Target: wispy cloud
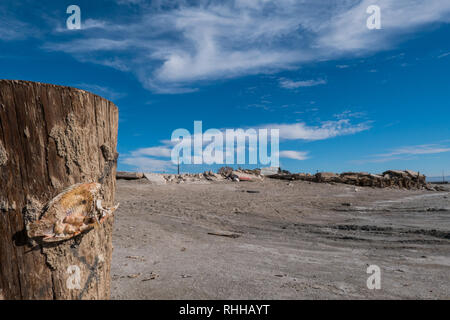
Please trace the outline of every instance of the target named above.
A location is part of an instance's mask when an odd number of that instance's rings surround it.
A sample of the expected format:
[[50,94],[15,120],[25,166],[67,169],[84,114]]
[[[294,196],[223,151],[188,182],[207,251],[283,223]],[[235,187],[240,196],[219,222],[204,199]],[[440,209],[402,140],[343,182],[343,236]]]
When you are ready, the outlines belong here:
[[323,122],[318,126],[310,126],[302,122],[291,124],[274,124],[265,127],[280,129],[280,138],[288,140],[302,140],[313,141],[329,139],[339,136],[350,135],[371,129],[371,122],[368,121],[355,124],[352,124],[348,118],[335,121],[327,121]]
[[117,40],[102,38],[93,38],[89,39],[80,39],[74,40],[68,43],[67,42],[47,44],[42,47],[45,49],[56,51],[62,51],[67,53],[76,54],[80,53],[102,51],[102,52],[109,51],[115,51],[129,49],[130,41],[124,40]]
[[382,163],[389,162],[397,160],[409,160],[413,159],[417,156],[424,155],[445,153],[450,151],[450,147],[437,144],[427,144],[423,145],[407,146],[397,148],[387,153],[379,154],[375,154],[370,156],[366,159],[356,160],[352,162],[360,164],[369,163]]
[[282,151],[280,151],[279,154],[280,158],[286,158],[298,160],[305,160],[309,158],[308,155],[309,152],[286,150]]
[[355,118],[355,119],[367,117],[367,113],[366,112],[346,110],[342,112],[334,115],[335,118],[340,119],[348,119]]
[[439,0],[417,0],[413,1],[405,0],[380,0],[375,3],[381,7],[382,26],[382,30],[369,30],[365,25],[367,17],[366,10],[369,6],[374,4],[374,0],[363,0],[361,1],[350,1],[341,5],[347,9],[341,10],[329,20],[324,23],[324,31],[318,42],[323,48],[334,49],[335,52],[348,53],[352,52],[361,53],[386,49],[391,47],[397,41],[399,36],[412,32],[417,28],[426,24],[437,22],[449,23],[450,19],[450,3],[444,3]]
[[120,161],[127,165],[131,166],[140,171],[149,172],[163,172],[173,170],[175,167],[171,161],[155,159],[146,157],[127,157]]
[[26,23],[19,20],[0,9],[0,41],[5,41],[22,40],[31,37],[37,36],[39,33],[34,27]]
[[426,144],[428,145],[423,145],[409,146],[398,148],[390,152],[385,154],[380,154],[376,156],[382,157],[386,157],[404,155],[413,155],[434,154],[448,152],[450,152],[450,147],[442,146],[435,144]]
[[144,3],[144,0],[116,0],[118,4],[123,5],[139,5]]
[[[85,30],[97,28],[100,29],[104,29],[112,26],[107,23],[107,22],[101,20],[91,19],[87,19],[81,22],[81,30]],[[74,31],[67,28],[66,24],[61,24],[58,20],[54,22],[57,23],[57,27],[55,29],[56,32],[61,33],[73,33]]]
[[171,155],[171,150],[172,149],[167,146],[160,146],[158,147],[142,148],[132,152],[131,155],[135,157],[144,156],[166,157],[169,158]]
[[[158,93],[183,93],[195,91],[203,81],[266,73],[296,68],[305,63],[360,55],[393,47],[407,33],[412,33],[421,26],[432,23],[450,23],[450,2],[439,0],[377,0],[382,10],[382,30],[368,30],[366,26],[366,8],[373,4],[373,0],[346,0],[330,6],[328,1],[308,0],[301,1],[283,0],[265,0],[199,1],[194,5],[189,1],[155,1],[150,4],[137,0],[117,0],[120,5],[140,5],[139,13],[132,9],[132,24],[129,16],[111,16],[109,21],[91,21],[84,33],[72,40],[52,42],[44,44],[45,49],[65,52],[81,60],[132,71],[146,88]],[[285,81],[285,88],[294,88],[318,84],[313,82]]]
[[315,80],[311,80],[295,81],[288,79],[284,78],[280,78],[279,81],[280,87],[287,89],[296,89],[302,87],[311,87],[321,85],[323,85],[327,83],[327,81],[322,79]]
[[444,53],[438,56],[439,59],[446,57],[450,55],[450,52],[445,52],[447,53]]

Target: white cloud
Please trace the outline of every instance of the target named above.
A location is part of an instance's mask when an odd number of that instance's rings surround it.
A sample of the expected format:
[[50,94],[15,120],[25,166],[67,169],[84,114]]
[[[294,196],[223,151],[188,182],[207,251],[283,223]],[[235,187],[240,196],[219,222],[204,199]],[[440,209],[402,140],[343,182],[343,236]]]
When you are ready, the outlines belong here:
[[132,152],[132,156],[137,157],[142,156],[146,156],[165,157],[170,158],[171,156],[171,148],[170,148],[166,146],[160,146],[158,147],[142,148]]
[[318,42],[319,46],[324,50],[331,50],[337,53],[347,53],[351,52],[358,53],[371,52],[390,48],[396,42],[396,38],[404,34],[414,32],[416,28],[430,23],[439,22],[447,23],[450,22],[450,2],[438,0],[379,0],[375,2],[381,8],[381,20],[382,30],[369,30],[366,25],[366,21],[368,17],[366,10],[369,6],[374,4],[374,0],[363,0],[361,1],[350,1],[346,4],[350,4],[346,10],[342,10],[329,20],[324,23],[322,32]]
[[120,161],[125,164],[129,165],[135,168],[140,171],[149,172],[156,172],[169,171],[175,168],[171,161],[162,160],[145,157],[127,157]]
[[[330,6],[329,1],[319,0],[266,0],[200,1],[194,6],[188,1],[157,2],[148,5],[138,0],[117,0],[122,4],[141,4],[139,14],[130,21],[128,16],[121,17],[111,16],[111,21],[91,21],[89,29],[82,34],[83,38],[63,42],[47,43],[44,47],[49,50],[65,51],[81,60],[113,66],[119,65],[121,69],[133,71],[146,88],[159,93],[182,93],[195,91],[199,81],[220,79],[297,68],[304,63],[353,56],[391,48],[407,33],[414,33],[417,28],[432,23],[448,23],[450,19],[450,2],[439,0],[380,0],[376,1],[381,8],[382,30],[368,30],[366,26],[366,9],[374,0],[345,0]],[[287,82],[287,87],[310,85],[315,83]],[[101,62],[114,59],[115,63]]]
[[305,160],[309,158],[308,156],[308,152],[293,151],[289,150],[284,150],[286,151],[281,151],[279,152],[279,156],[282,158],[286,158],[298,160]]
[[371,129],[370,122],[365,122],[356,124],[352,124],[348,118],[335,121],[328,121],[324,122],[319,126],[309,126],[306,124],[301,122],[292,124],[273,124],[266,127],[280,130],[280,138],[288,140],[305,140],[312,141],[323,140],[339,136],[350,135]]
[[346,110],[342,112],[334,115],[335,118],[340,119],[344,119],[359,118],[363,118],[367,116],[368,115],[364,112],[359,112],[361,111],[355,112],[350,110]]
[[65,42],[48,44],[44,45],[44,48],[49,50],[56,51],[62,51],[67,53],[76,54],[89,52],[102,51],[113,51],[129,49],[131,44],[130,41],[124,40],[116,40],[101,38],[92,38],[90,39],[79,39],[69,42]]
[[[107,22],[99,20],[91,19],[85,19],[87,20],[82,20],[81,26],[81,30],[86,30],[96,28],[100,29],[104,29],[110,27]],[[65,32],[68,33],[73,33],[74,31],[75,30],[68,29],[66,25],[67,24],[61,24],[60,22],[56,21],[54,22],[58,24],[58,25],[55,30],[56,32],[61,33]]]
[[446,52],[448,53],[444,53],[438,56],[439,59],[446,57],[450,55],[450,52]]
[[386,157],[404,155],[413,155],[434,154],[441,153],[450,152],[450,147],[435,145],[437,144],[429,144],[425,145],[421,145],[401,147],[396,149],[389,153],[377,155],[381,157]]
[[280,77],[279,82],[279,83],[282,88],[289,89],[296,89],[302,87],[311,87],[319,85],[323,85],[327,83],[327,81],[322,79],[314,80],[294,81],[289,79],[281,78]]

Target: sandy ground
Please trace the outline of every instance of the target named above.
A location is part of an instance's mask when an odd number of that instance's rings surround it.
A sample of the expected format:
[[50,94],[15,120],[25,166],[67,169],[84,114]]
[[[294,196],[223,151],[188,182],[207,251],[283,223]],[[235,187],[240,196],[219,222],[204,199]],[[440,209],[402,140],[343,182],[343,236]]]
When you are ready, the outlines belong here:
[[[114,247],[112,266],[112,299],[356,299],[450,299],[450,192],[435,192],[364,188],[345,185],[319,184],[298,181],[290,182],[266,179],[262,182],[220,182],[155,186],[145,181],[117,181],[117,199],[121,205],[115,216]],[[369,276],[366,272],[368,265],[378,265],[381,270],[381,290],[368,290],[366,283]],[[211,234],[226,234],[232,237]]]

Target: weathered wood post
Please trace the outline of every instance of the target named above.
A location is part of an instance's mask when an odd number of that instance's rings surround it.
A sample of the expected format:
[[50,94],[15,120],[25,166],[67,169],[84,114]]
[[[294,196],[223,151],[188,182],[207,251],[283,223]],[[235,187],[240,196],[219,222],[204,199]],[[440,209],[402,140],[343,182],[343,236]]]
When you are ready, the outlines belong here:
[[84,182],[100,182],[105,203],[110,205],[114,203],[118,117],[118,109],[114,104],[100,97],[82,90],[66,87],[23,81],[0,80],[0,299],[108,299],[110,295],[110,267],[112,251],[112,218],[106,220],[100,227],[66,241],[31,246],[25,230],[26,213],[36,209],[32,204],[38,202],[44,204],[64,189],[74,184]]

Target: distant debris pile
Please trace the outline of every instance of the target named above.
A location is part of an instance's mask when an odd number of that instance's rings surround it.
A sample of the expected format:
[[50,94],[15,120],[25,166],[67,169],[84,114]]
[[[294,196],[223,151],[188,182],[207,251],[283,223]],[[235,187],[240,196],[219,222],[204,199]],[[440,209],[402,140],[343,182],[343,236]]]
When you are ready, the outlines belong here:
[[301,173],[289,174],[281,173],[269,176],[269,178],[287,180],[300,180],[321,183],[342,183],[358,186],[379,187],[377,188],[393,187],[411,189],[421,189],[436,190],[436,187],[433,187],[426,183],[426,177],[422,174],[409,170],[402,171],[394,170],[388,170],[380,175],[363,172],[347,172],[339,174],[328,172],[321,172],[314,175]]
[[427,184],[425,175],[409,170],[402,171],[394,170],[389,170],[380,174],[373,174],[365,172],[345,172],[340,174],[329,172],[322,172],[312,175],[308,173],[292,173],[282,170],[278,170],[278,173],[272,174],[277,170],[251,169],[234,169],[230,167],[221,167],[217,173],[210,171],[206,171],[202,173],[188,174],[167,174],[147,173],[125,172],[117,172],[117,179],[133,180],[137,180],[145,178],[152,184],[161,185],[168,183],[178,184],[185,183],[207,183],[213,181],[232,181],[236,182],[247,181],[262,181],[266,177],[288,181],[297,180],[320,183],[340,183],[358,186],[385,188],[426,189],[432,191],[441,191],[443,188],[435,185]]
[[237,182],[242,181],[259,181],[263,180],[263,176],[260,173],[259,169],[250,170],[246,169],[241,169],[235,170],[230,167],[224,167],[219,169],[218,174],[211,171],[206,171],[202,173],[190,174],[167,174],[147,173],[125,172],[117,172],[116,179],[133,180],[137,180],[145,178],[152,184],[160,185],[168,183],[200,183],[210,181],[221,181],[228,180]]

